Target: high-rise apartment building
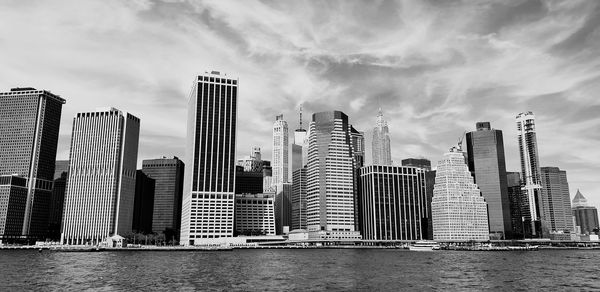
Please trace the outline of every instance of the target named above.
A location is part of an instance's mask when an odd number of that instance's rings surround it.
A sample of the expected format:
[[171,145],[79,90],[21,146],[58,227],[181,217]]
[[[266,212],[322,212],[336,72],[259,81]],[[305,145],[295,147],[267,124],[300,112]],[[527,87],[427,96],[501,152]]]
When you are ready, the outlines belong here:
[[307,174],[307,227],[309,231],[356,232],[355,228],[354,161],[350,132],[350,126],[347,115],[340,111],[313,113],[310,129]]
[[272,160],[273,178],[272,185],[275,186],[282,183],[287,183],[289,178],[289,140],[288,125],[282,114],[277,116],[273,126],[273,141]]
[[492,129],[489,122],[478,122],[476,125],[476,131],[468,132],[466,136],[469,170],[474,174],[475,182],[479,188],[488,205],[488,211],[490,230],[490,237],[493,239],[503,239],[512,238],[512,230],[510,214],[510,205],[508,194],[504,146],[503,139],[503,135],[501,130]]
[[575,221],[576,226],[579,226],[581,234],[589,235],[595,232],[596,233],[600,232],[599,228],[600,228],[597,208],[587,203],[587,199],[580,193],[579,188],[572,202],[572,211]]
[[369,240],[420,240],[424,238],[422,221],[426,216],[425,170],[413,167],[383,166],[373,165],[360,168],[360,181],[359,199],[361,208],[360,215],[360,229],[364,239]]
[[159,233],[164,233],[168,241],[179,238],[181,221],[181,211],[183,188],[184,173],[185,165],[178,157],[168,158],[164,157],[162,158],[142,160],[142,171],[150,178],[155,179],[155,186],[152,221],[152,232]]
[[384,118],[381,108],[380,107],[376,122],[376,125],[373,130],[372,153],[373,165],[392,165],[389,130],[387,122]]
[[571,208],[571,203],[566,171],[561,170],[557,167],[541,167],[540,169],[542,190],[542,201],[545,221],[547,222],[550,233],[573,233],[574,231],[573,220]]
[[133,232],[148,234],[153,232],[153,220],[155,197],[155,191],[156,181],[147,175],[141,170],[137,170],[136,175],[136,180],[132,228]]
[[214,71],[196,77],[193,84],[188,104],[188,114],[186,155],[184,189],[182,211],[181,236],[180,243],[186,245],[202,244],[204,242],[220,242],[233,235],[235,194],[236,150],[236,129],[238,80],[230,78],[219,72]]
[[108,108],[90,112],[78,113],[74,119],[71,143],[69,173],[65,199],[61,239],[62,243],[71,245],[98,244],[108,237],[133,231],[132,225],[136,178],[136,170],[140,124],[139,118],[114,108]]
[[50,201],[51,197],[62,106],[66,102],[63,98],[44,90],[37,90],[33,88],[14,88],[9,92],[0,93],[0,241],[23,240],[31,242],[45,237],[47,232]]
[[526,112],[516,115],[522,174],[523,201],[524,233],[525,237],[543,237],[543,213],[541,197],[541,184],[540,169],[535,124],[535,115],[531,112]]
[[444,158],[438,162],[435,181],[434,192],[431,205],[432,209],[433,231],[434,240],[444,240],[463,241],[478,240],[482,241],[489,240],[489,235],[487,205],[472,177],[465,160],[464,153],[458,149],[453,147],[448,153],[444,154]]
[[306,169],[304,166],[303,168],[297,169],[293,172],[292,189],[292,195],[291,199],[292,209],[291,226],[290,230],[302,229],[306,229],[306,213],[307,193],[306,186],[307,188],[306,177]]
[[515,239],[523,238],[524,234],[524,226],[525,224],[523,214],[525,210],[523,202],[523,193],[521,179],[520,177],[521,173],[519,172],[507,172],[507,192],[509,201],[509,205],[511,222],[512,232]]

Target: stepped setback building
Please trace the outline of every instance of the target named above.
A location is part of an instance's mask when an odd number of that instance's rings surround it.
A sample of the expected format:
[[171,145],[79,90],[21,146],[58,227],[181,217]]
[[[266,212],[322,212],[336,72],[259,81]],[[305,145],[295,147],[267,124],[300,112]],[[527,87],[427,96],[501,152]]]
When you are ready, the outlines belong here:
[[376,122],[376,125],[373,130],[372,151],[372,165],[392,165],[391,153],[390,142],[390,136],[387,122],[384,118],[380,107]]

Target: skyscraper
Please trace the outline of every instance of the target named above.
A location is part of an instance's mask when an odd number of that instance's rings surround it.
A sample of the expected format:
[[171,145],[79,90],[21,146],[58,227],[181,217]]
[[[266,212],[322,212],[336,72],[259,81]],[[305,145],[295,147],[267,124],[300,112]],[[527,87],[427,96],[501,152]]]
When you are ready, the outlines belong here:
[[188,105],[188,114],[185,173],[183,201],[182,207],[181,244],[188,245],[200,244],[204,242],[221,242],[225,238],[233,236],[235,193],[235,177],[237,97],[238,80],[230,78],[216,71],[199,76],[194,80]]
[[31,241],[43,239],[46,235],[48,224],[49,207],[52,189],[60,121],[62,106],[66,102],[63,98],[44,90],[37,90],[33,88],[14,88],[9,92],[0,93],[0,242],[12,239],[23,239]]
[[153,229],[153,219],[156,181],[147,175],[141,170],[137,170],[136,175],[136,182],[133,214],[132,229],[135,232],[147,234],[148,233],[152,233]]
[[307,175],[307,227],[309,231],[351,232],[355,232],[354,193],[354,161],[350,133],[350,126],[347,115],[340,111],[332,111],[330,112],[322,112],[313,114],[310,129]]
[[289,150],[289,141],[288,124],[284,119],[282,114],[277,116],[273,126],[273,141],[272,160],[273,178],[272,185],[276,186],[279,184],[288,182],[289,172],[289,158],[288,154]]
[[306,229],[306,202],[307,191],[306,189],[307,185],[306,180],[306,168],[305,167],[298,169],[294,170],[293,174],[292,191],[292,195],[291,199],[292,207],[291,230],[300,229]]
[[373,165],[392,165],[389,130],[387,122],[384,118],[380,107],[376,122],[376,125],[373,130],[372,151]]
[[572,202],[572,210],[576,225],[580,227],[581,234],[589,235],[595,232],[599,232],[599,221],[597,208],[593,206],[588,204],[587,200],[581,193],[578,189],[575,197]]
[[305,148],[307,148],[306,142],[307,130],[303,129],[302,122],[303,124],[302,117],[302,107],[301,105],[299,116],[299,128],[294,131],[294,140],[292,146],[292,172],[305,166],[304,162],[305,160],[303,156],[306,152]]
[[433,195],[433,191],[435,182],[436,171],[431,169],[431,164],[430,160],[423,158],[409,158],[401,160],[402,166],[406,166],[415,167],[424,170],[425,190],[425,201],[422,205],[424,209],[423,216],[421,222],[422,226],[421,226],[423,237],[425,239],[433,240],[432,216],[431,211],[431,203]]
[[[542,197],[542,201],[544,213],[544,217],[547,223],[551,233],[572,233],[574,230],[569,189],[566,172],[567,171],[561,170],[557,167],[541,167]],[[565,237],[568,241],[571,237]]]
[[140,121],[137,117],[114,108],[108,108],[90,112],[78,113],[73,122],[68,183],[65,195],[65,203],[62,227],[61,242],[65,244],[81,245],[86,244],[98,244],[108,237],[113,235],[126,233],[132,231],[132,223],[135,192],[136,174]]
[[476,125],[476,130],[466,134],[469,170],[474,174],[475,182],[479,188],[488,205],[488,210],[490,230],[490,236],[494,239],[503,239],[512,238],[512,231],[510,213],[510,205],[508,195],[503,135],[501,130],[491,129],[490,122],[478,122]]
[[152,232],[159,233],[164,233],[168,241],[179,238],[181,219],[181,209],[183,189],[184,172],[185,164],[177,157],[170,158],[162,157],[164,158],[142,160],[142,171],[150,178],[155,179],[155,186],[152,222]]
[[69,160],[57,160],[54,175],[54,182],[52,190],[52,195],[50,201],[48,220],[48,238],[54,241],[60,241],[60,232],[63,214],[65,192],[66,190],[66,184],[68,176],[69,164]]
[[480,240],[489,240],[489,231],[488,224],[487,205],[472,177],[465,160],[464,153],[458,149],[453,147],[448,153],[444,154],[444,158],[438,162],[436,174],[432,207],[433,233],[434,240],[455,240],[459,241]]
[[291,228],[292,222],[292,184],[290,183],[277,184],[274,204],[275,212],[276,234],[284,234]]
[[525,225],[523,214],[524,210],[525,210],[523,202],[522,187],[520,176],[520,172],[507,172],[507,185],[511,223],[512,228],[513,238],[523,238],[524,234],[524,223]]
[[517,115],[516,119],[517,125],[521,164],[523,185],[523,199],[524,235],[527,237],[542,237],[542,216],[543,212],[541,204],[541,186],[540,169],[536,134],[535,123],[535,115],[531,112],[525,112]]

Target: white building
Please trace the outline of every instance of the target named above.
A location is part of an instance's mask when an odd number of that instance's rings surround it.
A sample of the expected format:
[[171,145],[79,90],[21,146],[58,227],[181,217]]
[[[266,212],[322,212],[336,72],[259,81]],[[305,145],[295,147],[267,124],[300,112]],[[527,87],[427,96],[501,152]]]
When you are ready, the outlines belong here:
[[61,240],[63,244],[79,245],[86,244],[98,244],[108,237],[128,232],[132,230],[133,209],[135,190],[135,182],[140,124],[140,119],[130,114],[113,108],[109,109],[80,113],[74,118],[71,144],[68,182],[65,193],[64,210]]
[[444,158],[438,162],[432,201],[431,203],[433,227],[433,234],[434,240],[444,240],[459,241],[480,240],[482,241],[489,240],[489,231],[488,222],[487,205],[472,177],[465,160],[464,153],[456,148],[452,148],[448,153],[444,154]]
[[273,178],[271,183],[274,187],[282,183],[287,183],[289,178],[289,139],[288,126],[287,122],[283,118],[283,114],[276,116],[276,120],[273,125],[273,137],[272,160],[272,174]]
[[387,122],[384,118],[380,107],[377,118],[376,125],[373,130],[372,151],[372,165],[392,165],[389,130],[388,127]]
[[274,199],[274,194],[236,194],[235,217],[235,230],[238,235],[275,235],[275,222]]

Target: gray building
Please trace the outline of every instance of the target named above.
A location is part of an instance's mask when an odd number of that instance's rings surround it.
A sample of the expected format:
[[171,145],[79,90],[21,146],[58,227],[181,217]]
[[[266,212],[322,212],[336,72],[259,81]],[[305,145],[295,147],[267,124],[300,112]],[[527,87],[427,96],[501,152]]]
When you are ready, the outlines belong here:
[[9,92],[0,93],[0,242],[15,240],[23,240],[31,242],[40,239],[44,239],[47,234],[49,210],[54,176],[57,147],[62,106],[66,101],[62,98],[45,90],[37,90],[33,88],[14,88]]
[[392,165],[389,128],[387,122],[384,118],[381,108],[380,108],[377,116],[376,125],[373,130],[372,149],[372,165]]
[[293,172],[292,193],[291,201],[292,207],[291,230],[302,229],[306,229],[306,169],[305,167],[297,169]]
[[263,194],[236,194],[235,217],[235,231],[236,235],[250,236],[265,235],[275,235],[275,225],[276,227],[274,209],[274,194],[267,193]]
[[276,191],[274,204],[275,210],[275,214],[276,234],[279,235],[289,232],[292,224],[292,183],[283,183],[276,186]]
[[510,213],[510,204],[508,196],[503,135],[501,130],[492,129],[489,122],[478,122],[476,125],[476,130],[466,134],[469,171],[474,175],[475,181],[488,205],[488,216],[490,236],[491,239],[505,239],[512,238],[512,231]]
[[136,175],[136,185],[134,203],[132,227],[133,232],[148,234],[153,232],[153,216],[155,196],[155,191],[156,181],[147,175],[141,170],[137,170]]
[[575,219],[576,226],[579,226],[581,234],[589,235],[594,233],[598,234],[600,228],[597,208],[589,204],[588,204],[587,200],[581,193],[578,188],[577,193],[572,202],[572,212]]
[[60,241],[60,232],[64,206],[64,199],[69,168],[69,160],[57,160],[54,175],[54,181],[50,203],[48,221],[48,233],[47,237],[52,240],[56,241]]
[[522,187],[522,182],[520,176],[520,172],[507,172],[507,192],[509,201],[509,205],[511,222],[512,232],[515,239],[523,238],[524,234],[525,225],[523,213],[526,210],[523,205],[524,205]]
[[422,205],[425,209],[424,213],[425,215],[421,223],[422,227],[423,238],[431,240],[433,239],[433,228],[432,224],[431,203],[433,196],[433,192],[435,181],[436,171],[431,171],[431,164],[430,160],[423,158],[408,158],[401,160],[402,166],[411,167],[416,167],[422,169],[425,173],[425,180],[426,190],[425,203]]
[[406,158],[408,159],[404,159],[401,161],[401,165],[404,166],[416,167],[429,171],[431,170],[431,164],[430,160],[423,158]]
[[557,167],[541,167],[542,197],[543,210],[544,210],[543,216],[548,225],[549,231],[552,233],[574,233],[574,228],[573,223],[570,197],[566,171],[561,170]]

